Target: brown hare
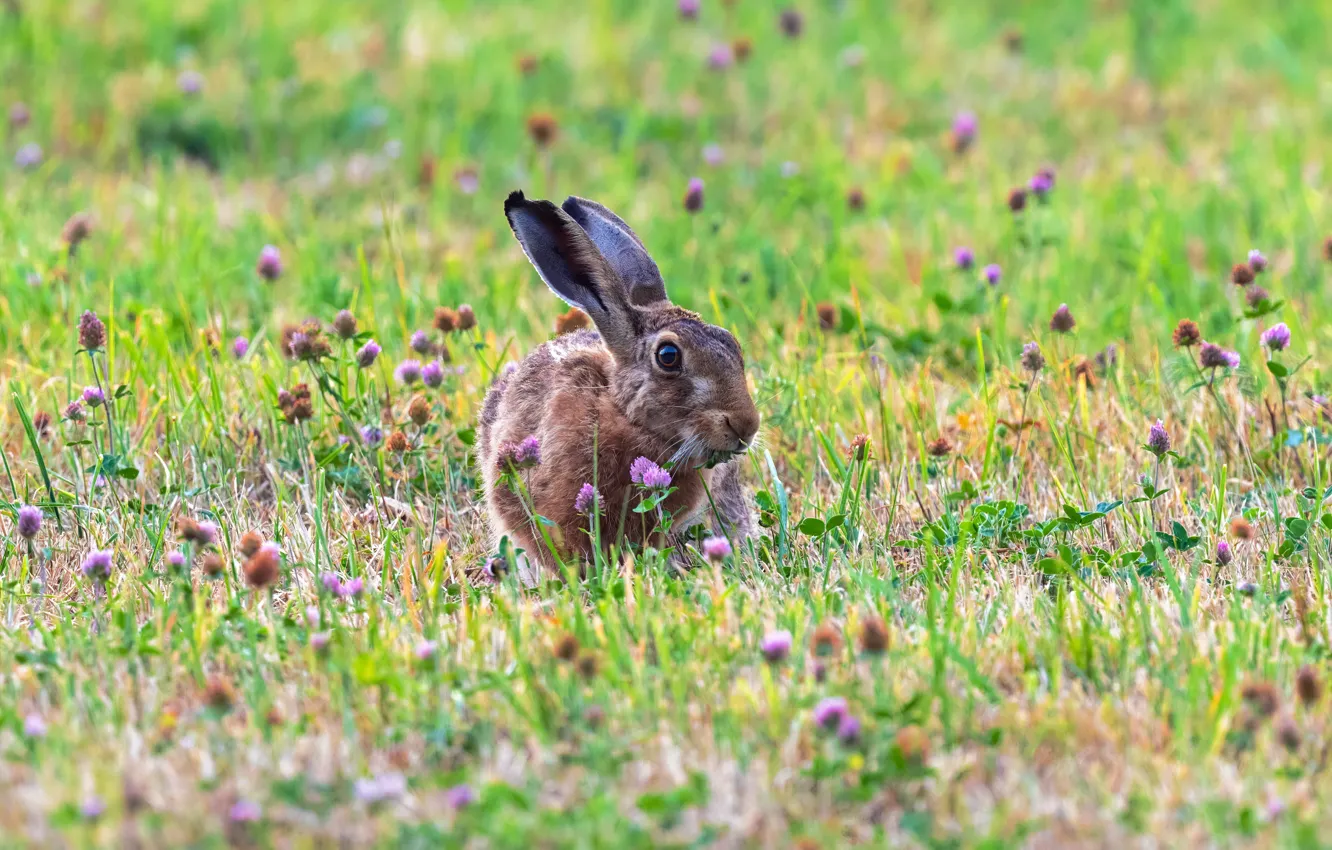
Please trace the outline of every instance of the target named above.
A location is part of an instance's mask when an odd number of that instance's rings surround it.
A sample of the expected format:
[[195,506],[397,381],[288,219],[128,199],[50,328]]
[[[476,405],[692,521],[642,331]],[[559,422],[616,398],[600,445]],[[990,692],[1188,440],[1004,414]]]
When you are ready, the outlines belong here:
[[[733,458],[753,445],[760,419],[746,383],[742,351],[732,334],[669,302],[660,270],[634,232],[616,215],[597,203],[571,196],[560,206],[512,192],[504,206],[512,231],[541,278],[559,298],[588,314],[597,329],[571,332],[541,345],[491,386],[479,421],[479,455],[492,530],[497,540],[506,534],[526,554],[519,562],[520,579],[530,583],[555,566],[552,545],[562,561],[593,556],[590,514],[599,510],[602,547],[619,537],[641,545],[654,524],[631,510],[642,499],[642,470],[649,461],[668,470],[675,490],[661,505],[673,515],[677,531],[702,521],[737,542],[753,533],[752,516]],[[551,521],[544,534],[534,525],[530,511]],[[504,480],[509,471],[521,479],[521,487]]]

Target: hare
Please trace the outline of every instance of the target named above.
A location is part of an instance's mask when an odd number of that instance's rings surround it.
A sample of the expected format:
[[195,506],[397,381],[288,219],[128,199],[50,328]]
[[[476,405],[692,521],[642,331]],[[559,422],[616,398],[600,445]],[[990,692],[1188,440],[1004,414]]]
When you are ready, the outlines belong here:
[[[641,456],[669,470],[675,490],[662,504],[682,530],[702,520],[736,542],[752,534],[753,521],[734,458],[748,450],[758,433],[760,418],[747,386],[742,350],[732,334],[669,302],[657,265],[627,223],[598,203],[570,196],[561,207],[547,200],[530,200],[515,190],[503,206],[512,231],[541,278],[559,298],[588,314],[597,329],[571,332],[541,345],[494,383],[485,400],[479,422],[477,447],[494,538],[506,535],[527,557],[519,563],[520,577],[529,584],[556,565],[552,547],[562,561],[593,556],[590,513],[600,511],[601,547],[620,537],[642,544],[656,522],[630,510],[641,501]],[[553,523],[535,526],[533,513]]]

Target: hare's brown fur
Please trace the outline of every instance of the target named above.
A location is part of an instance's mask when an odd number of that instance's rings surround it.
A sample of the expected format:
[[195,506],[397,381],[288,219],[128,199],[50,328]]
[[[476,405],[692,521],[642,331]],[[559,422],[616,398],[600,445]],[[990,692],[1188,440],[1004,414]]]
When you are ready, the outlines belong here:
[[[744,362],[739,346],[729,333],[666,301],[664,288],[631,290],[635,282],[622,279],[617,267],[637,274],[651,262],[635,236],[628,247],[636,266],[615,255],[609,262],[576,223],[547,202],[530,202],[517,195],[524,219],[513,225],[520,241],[545,240],[525,249],[553,290],[588,310],[598,328],[563,335],[542,345],[495,382],[484,403],[479,425],[478,452],[493,533],[507,536],[533,560],[548,568],[555,564],[552,545],[562,561],[593,556],[590,519],[576,510],[575,501],[583,484],[594,483],[601,495],[602,546],[620,538],[641,545],[657,518],[631,511],[642,495],[630,479],[630,464],[640,456],[670,468],[675,489],[664,504],[680,530],[699,520],[717,519],[725,532],[741,538],[751,531],[749,510],[732,460],[708,469],[699,467],[711,452],[743,451],[754,438],[759,422],[744,377]],[[515,471],[523,487],[511,487],[504,479],[500,448],[535,436],[541,445],[541,464]],[[681,350],[685,366],[676,373],[662,370],[653,353],[666,343]],[[630,234],[626,226],[602,207],[591,205]],[[554,524],[536,526],[532,512]]]

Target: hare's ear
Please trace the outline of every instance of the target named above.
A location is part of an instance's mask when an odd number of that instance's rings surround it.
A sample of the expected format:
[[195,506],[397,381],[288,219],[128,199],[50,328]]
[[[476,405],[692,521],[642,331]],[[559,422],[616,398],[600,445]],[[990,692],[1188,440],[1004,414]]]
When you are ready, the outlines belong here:
[[663,280],[657,265],[633,230],[619,217],[601,204],[571,195],[561,207],[584,229],[626,286],[631,303],[643,306],[668,300]]
[[548,287],[564,301],[588,314],[613,353],[631,354],[640,326],[638,317],[617,274],[583,228],[559,207],[547,200],[527,200],[521,191],[514,191],[505,199],[505,213],[514,234],[526,255]]

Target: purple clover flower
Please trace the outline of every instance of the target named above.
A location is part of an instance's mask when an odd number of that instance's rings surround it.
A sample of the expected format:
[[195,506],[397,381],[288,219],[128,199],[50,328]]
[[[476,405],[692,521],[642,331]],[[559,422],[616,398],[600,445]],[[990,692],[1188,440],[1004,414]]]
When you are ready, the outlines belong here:
[[280,252],[275,246],[269,244],[262,248],[256,263],[256,271],[264,280],[274,281],[281,275],[283,268]]
[[813,717],[817,725],[829,730],[835,730],[840,726],[842,719],[848,715],[848,708],[847,701],[841,697],[827,697],[820,701],[813,710]]
[[527,467],[538,465],[541,461],[541,449],[539,439],[535,436],[528,436],[517,445],[515,453],[515,460],[518,466]]
[[425,386],[433,389],[441,386],[443,382],[445,373],[443,366],[439,360],[433,360],[422,367],[422,379]]
[[584,483],[580,489],[575,499],[574,506],[576,512],[582,515],[589,515],[599,511],[600,495],[594,486],[590,483]]
[[476,795],[468,784],[461,784],[448,789],[445,793],[445,798],[448,805],[455,810],[460,809],[472,804],[476,799]]
[[1147,447],[1148,451],[1160,458],[1170,451],[1171,445],[1171,438],[1162,421],[1159,419],[1150,426]]
[[367,425],[362,427],[360,434],[362,439],[366,446],[372,448],[378,446],[383,440],[383,430],[373,425]]
[[859,741],[861,726],[859,720],[849,713],[843,715],[838,724],[836,732],[838,740],[845,745],[853,745]]
[[987,283],[992,286],[998,285],[1002,276],[1002,272],[1000,266],[992,263],[985,266],[983,270],[983,276]]
[[426,661],[432,659],[436,653],[438,647],[436,641],[422,640],[414,647],[414,654],[418,661]]
[[966,271],[974,268],[975,259],[974,252],[968,247],[963,246],[954,249],[954,259],[956,267],[960,270]]
[[14,158],[15,165],[21,170],[30,170],[40,165],[43,159],[43,151],[40,145],[34,142],[30,142],[21,146],[17,151]]
[[1248,261],[1250,268],[1255,274],[1260,273],[1266,269],[1268,265],[1268,260],[1260,250],[1255,248],[1250,250],[1248,254]]
[[17,529],[20,536],[28,540],[35,538],[40,530],[43,518],[41,509],[31,505],[24,505],[19,509],[17,517]]
[[240,799],[233,804],[228,813],[228,818],[232,823],[245,824],[257,822],[262,816],[262,811],[259,805],[246,799]]
[[113,553],[109,550],[93,550],[85,559],[82,564],[82,571],[85,576],[95,581],[105,581],[110,578],[113,561]]
[[401,362],[395,370],[395,377],[399,382],[409,386],[420,380],[422,376],[422,368],[420,362],[414,359],[406,359]]
[[242,359],[248,352],[250,344],[248,339],[243,336],[237,336],[234,340],[232,346],[232,354],[235,359]]
[[1260,338],[1263,345],[1273,352],[1286,350],[1291,341],[1291,332],[1286,323],[1282,322],[1276,324],[1264,331]]
[[765,635],[760,643],[760,652],[769,663],[778,663],[787,657],[793,645],[793,638],[790,632],[786,630],[774,630]]
[[379,344],[372,339],[367,341],[357,352],[356,357],[359,368],[364,369],[368,368],[373,365],[382,350]]
[[1231,563],[1233,559],[1233,554],[1230,545],[1225,541],[1220,541],[1217,543],[1215,559],[1217,564],[1221,566],[1225,566]]
[[703,552],[706,558],[714,563],[723,561],[732,554],[732,548],[730,542],[724,537],[709,537],[703,541],[702,546]]
[[412,335],[410,339],[410,346],[412,350],[420,354],[429,354],[433,349],[433,344],[428,333],[423,330],[417,330]]
[[91,407],[96,408],[105,403],[105,395],[103,390],[98,386],[88,386],[83,389],[82,396],[83,401]]
[[1210,342],[1202,342],[1199,357],[1202,368],[1214,369],[1221,368],[1235,369],[1239,367],[1241,361],[1238,353],[1224,350],[1220,346]]

